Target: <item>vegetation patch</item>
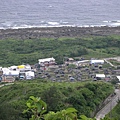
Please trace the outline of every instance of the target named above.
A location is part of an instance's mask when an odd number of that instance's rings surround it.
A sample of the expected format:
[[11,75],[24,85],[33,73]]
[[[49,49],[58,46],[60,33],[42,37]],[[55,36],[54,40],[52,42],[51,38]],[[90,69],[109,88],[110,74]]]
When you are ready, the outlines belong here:
[[120,42],[120,36],[106,36],[104,37],[95,37],[85,38],[87,37],[81,38],[56,38],[48,39],[50,38],[32,39],[20,40],[12,39],[0,40],[0,52],[1,50],[0,59],[0,66],[4,66],[17,65],[24,63],[34,64],[38,62],[38,59],[43,58],[53,57],[55,58],[57,63],[60,64],[63,62],[63,58],[66,57],[74,57],[72,58],[84,56],[86,58],[92,58],[90,57],[96,58],[100,58],[114,56],[119,56],[120,54],[120,48],[119,50]]
[[97,82],[72,82],[73,83],[65,82],[61,83],[53,82],[45,82],[47,81],[41,82],[42,80],[38,79],[40,80],[30,81],[28,81],[18,82],[14,84],[9,86],[5,86],[0,89],[0,116],[1,120],[15,120],[17,119],[22,120],[26,120],[30,117],[29,113],[27,116],[22,114],[22,111],[27,108],[26,107],[25,104],[29,97],[30,96],[34,96],[39,97],[47,103],[48,107],[48,111],[52,111],[56,112],[60,110],[70,108],[68,107],[73,107],[78,111],[78,115],[82,115],[83,114],[89,117],[93,117],[98,107],[104,100],[104,99],[112,93],[114,89],[112,88],[114,87],[107,83]]

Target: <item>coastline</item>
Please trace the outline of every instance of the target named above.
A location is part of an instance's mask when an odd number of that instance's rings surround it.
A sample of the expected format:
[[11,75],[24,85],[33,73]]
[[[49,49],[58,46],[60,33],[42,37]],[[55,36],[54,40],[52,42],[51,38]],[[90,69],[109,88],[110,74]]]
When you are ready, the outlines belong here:
[[76,27],[78,26],[74,27],[66,26],[64,27],[42,27],[28,28],[12,29],[0,29],[0,39],[6,39],[10,38],[15,39],[32,39],[47,38],[51,38],[68,37],[82,37],[97,36],[101,36],[116,35],[120,35],[120,26],[114,27],[105,26],[97,27],[99,26],[95,27]]

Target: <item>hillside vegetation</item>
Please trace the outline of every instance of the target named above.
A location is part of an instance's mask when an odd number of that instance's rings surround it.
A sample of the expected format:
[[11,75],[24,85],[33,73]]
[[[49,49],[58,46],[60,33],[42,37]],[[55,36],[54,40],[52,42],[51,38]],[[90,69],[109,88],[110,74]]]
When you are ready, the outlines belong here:
[[108,96],[114,91],[113,86],[107,83],[97,82],[87,82],[89,83],[84,82],[80,83],[80,82],[71,83],[67,82],[60,83],[54,82],[49,82],[42,80],[38,79],[40,80],[28,81],[24,81],[18,82],[13,85],[7,86],[2,87],[0,90],[0,119],[3,120],[28,120],[29,116],[30,118],[30,113],[26,115],[23,115],[22,112],[25,108],[26,110],[26,106],[25,104],[29,97],[30,96],[34,96],[39,97],[47,103],[48,107],[48,111],[53,111],[55,112],[60,110],[65,109],[69,107],[74,107],[77,111],[78,109],[78,115],[82,115],[83,114],[89,117],[93,117],[96,111],[107,96]]
[[38,62],[38,59],[43,58],[53,57],[55,58],[57,63],[59,64],[63,62],[63,58],[66,57],[80,57],[82,56],[86,58],[90,58],[93,57],[98,58],[102,57],[119,56],[120,54],[120,36],[104,36],[106,37],[102,37],[78,38],[48,38],[34,39],[18,40],[14,39],[10,39],[0,40],[0,66],[4,66],[17,65],[24,63],[34,64]]

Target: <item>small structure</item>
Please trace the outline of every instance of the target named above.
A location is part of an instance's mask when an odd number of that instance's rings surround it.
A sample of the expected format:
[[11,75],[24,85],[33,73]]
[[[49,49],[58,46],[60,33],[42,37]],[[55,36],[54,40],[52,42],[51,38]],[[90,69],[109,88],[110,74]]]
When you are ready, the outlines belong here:
[[3,75],[7,76],[11,76],[18,77],[19,75],[19,71],[10,70],[6,68],[4,69],[3,70]]
[[10,70],[7,68],[2,68],[3,74],[4,75],[8,75]]
[[40,65],[46,65],[44,66],[54,65],[55,63],[55,59],[53,57],[51,58],[39,59],[38,61]]
[[31,70],[31,66],[28,64],[24,65],[21,65],[17,66],[17,69],[20,71],[30,71]]
[[9,75],[4,75],[6,76],[2,76],[2,81],[0,82],[14,82],[15,80],[15,78],[13,76]]
[[77,65],[80,66],[85,66],[89,65],[90,60],[83,60],[81,61],[77,61]]
[[103,74],[96,74],[96,78],[97,80],[101,80],[105,79],[105,75]]
[[10,66],[9,69],[11,70],[15,70],[13,71],[17,70],[18,66]]
[[74,59],[72,58],[66,58],[66,60],[64,60],[64,63],[67,64],[65,65],[70,64],[74,62]]
[[0,76],[4,75],[3,74],[3,70],[0,69]]
[[116,76],[119,81],[120,83],[120,76]]
[[56,64],[55,59],[53,57],[51,58],[40,59],[38,60],[40,67],[41,70],[45,70],[50,66],[52,66]]
[[26,79],[25,75],[26,77],[25,72],[20,72],[19,75],[19,79],[21,80],[25,80]]
[[69,79],[72,83],[75,79],[74,77],[70,76]]
[[25,69],[25,65],[20,65],[16,67],[19,69]]
[[104,64],[104,60],[92,60],[91,59],[90,64]]
[[116,70],[113,70],[113,71],[116,75],[120,75],[120,69]]
[[31,79],[33,79],[35,76],[34,72],[30,71],[26,72],[25,71],[26,80]]

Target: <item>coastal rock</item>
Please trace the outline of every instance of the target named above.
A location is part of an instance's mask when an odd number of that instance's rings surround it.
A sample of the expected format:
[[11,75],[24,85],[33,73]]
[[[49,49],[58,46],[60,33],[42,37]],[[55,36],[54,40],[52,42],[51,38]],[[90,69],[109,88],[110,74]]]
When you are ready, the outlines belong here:
[[8,38],[17,39],[32,39],[47,38],[51,38],[68,37],[81,37],[88,36],[88,37],[92,35],[93,36],[99,36],[116,35],[120,35],[120,27],[111,27],[105,26],[103,27],[54,27],[38,28],[32,28],[16,29],[1,29],[0,32],[0,39],[10,39]]

